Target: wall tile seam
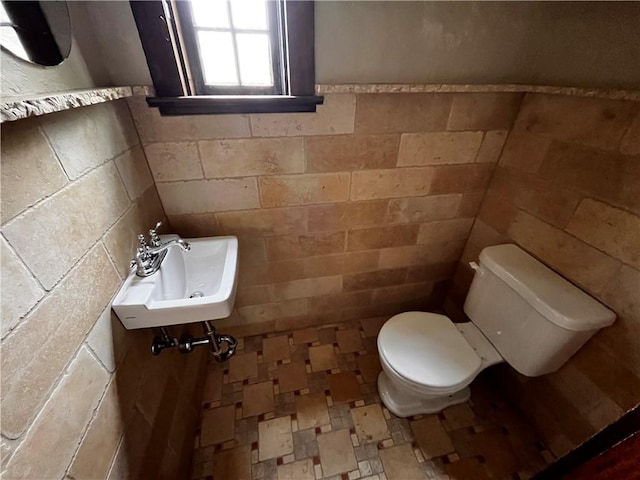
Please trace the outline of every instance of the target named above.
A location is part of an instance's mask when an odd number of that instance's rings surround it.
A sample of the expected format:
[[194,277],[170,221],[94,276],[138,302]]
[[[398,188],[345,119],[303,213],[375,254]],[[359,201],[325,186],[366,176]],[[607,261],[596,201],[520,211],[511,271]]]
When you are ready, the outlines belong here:
[[[63,170],[70,182],[74,182],[79,180],[88,174],[111,161],[113,161],[117,158],[139,146],[140,144],[139,142],[131,146],[124,149],[108,158],[104,159],[99,163],[81,171],[75,178],[71,178],[71,177],[60,160],[57,150],[53,147],[53,143],[49,137],[46,133],[46,129],[42,128],[43,134],[47,142],[51,147]],[[133,128],[136,130],[136,139],[138,136],[137,129]]]
[[[578,207],[586,198],[606,205],[637,217],[640,216],[640,212],[631,210],[628,206],[623,205],[620,203],[611,203],[611,201],[603,196],[597,196],[594,192],[569,186],[560,182],[553,177],[542,176],[535,172],[525,171],[512,166],[497,163],[494,171],[491,176],[488,190],[492,186],[495,172],[498,168],[506,170],[509,175],[524,177],[528,180],[537,180],[547,184],[555,189],[552,191],[563,191],[575,194],[579,199],[575,209],[572,213],[573,216]],[[511,202],[509,198],[510,203],[520,209],[525,209]],[[640,162],[640,155],[637,160]]]
[[2,343],[6,337],[22,323],[23,319],[27,317],[48,294],[48,292],[39,280],[28,267],[24,261],[13,246],[4,235],[4,234],[0,229],[0,235],[5,242],[6,246],[25,270],[30,277],[35,281],[42,294],[39,300],[27,311],[19,318],[18,322],[8,330],[5,333],[1,338]]
[[[63,187],[52,193],[44,196],[36,202],[4,222],[0,227],[5,227],[15,222],[19,218],[29,213],[42,205],[53,197],[58,195],[66,191],[80,181],[84,179],[89,175],[93,173],[97,170],[109,164],[109,162],[114,161],[114,166],[118,174],[118,178],[125,193],[127,192],[117,167],[113,158],[94,167],[84,173],[79,177],[66,183]],[[129,199],[128,193],[126,198]]]
[[[603,283],[603,287],[596,291],[588,289],[586,286],[579,286],[574,280],[567,278],[567,275],[560,274],[561,277],[565,278],[580,289],[592,295],[600,300],[601,295],[604,290],[606,285],[620,272],[622,265],[626,265],[619,259],[582,240],[570,233],[551,224],[537,215],[533,214],[522,209],[519,209],[543,223],[550,228],[558,231],[570,237],[587,248],[595,250],[610,259],[617,262],[619,265],[608,279]],[[524,247],[520,246],[541,262],[549,267],[546,262],[533,253],[529,251]],[[512,240],[508,228],[507,231],[504,235]]]
[[[118,454],[126,441],[126,436],[127,428],[125,427],[120,438],[118,443],[115,449],[114,454],[107,469],[107,474],[104,479],[109,479],[113,478],[116,479],[116,477],[112,477],[113,469],[116,468],[116,459],[118,458]],[[77,479],[72,479],[75,480]]]
[[[108,375],[112,375],[104,366],[95,353],[88,345],[87,338],[97,322],[98,318],[97,316],[92,326],[87,331],[83,338],[78,344],[77,348],[71,354],[68,361],[62,369],[52,385],[45,394],[41,402],[36,406],[34,415],[28,420],[24,429],[18,438],[24,438],[26,434],[33,425],[42,410],[55,391],[57,387],[64,378],[65,373],[73,361],[75,360],[83,346],[87,345],[89,353],[97,360],[100,367],[104,368]],[[18,326],[24,326],[23,320],[10,331],[10,335],[19,334]],[[101,308],[101,312],[112,302],[117,290],[116,290],[107,304]],[[86,257],[94,247],[92,246],[83,256],[82,258]],[[9,338],[9,334],[2,339],[2,344]],[[37,303],[40,304],[48,294]],[[13,441],[10,437],[6,437]]]
[[135,198],[131,198],[131,194],[128,189],[124,180],[124,175],[119,166],[117,160],[133,150],[139,146],[144,157],[148,172],[153,184],[155,184],[155,180],[152,172],[149,166],[146,155],[143,148],[138,144],[123,152],[119,155],[113,158],[114,164],[121,182],[124,187],[127,197],[131,203],[134,203],[145,194],[149,187],[141,193]]
[[[58,153],[55,148],[53,144],[42,125],[40,119],[36,117],[37,129],[38,131],[53,154],[61,170],[64,174],[67,180],[66,185],[73,181],[64,167]],[[48,195],[50,196],[56,193],[56,192]]]
[[[111,228],[128,212],[132,205],[130,203],[129,207],[118,217],[115,220],[96,241],[92,243],[78,259],[72,264],[69,267],[55,282],[48,290],[38,281],[46,293],[29,312],[30,312],[48,296],[69,274],[86,256],[97,244],[101,243],[104,237]],[[103,246],[108,257],[111,261],[112,265],[114,265],[109,252],[104,243]],[[18,256],[20,260],[25,266],[30,274],[34,275],[22,258]],[[3,237],[12,248],[14,248],[8,241],[3,234]],[[122,278],[118,272],[116,268],[116,271],[118,277]]]
[[[518,133],[524,133],[537,139],[549,140],[549,149],[554,143],[565,146],[576,147],[604,154],[614,154],[628,158],[638,158],[640,155],[624,153],[620,151],[621,144],[624,139],[626,134],[632,128],[633,118],[625,128],[625,134],[620,139],[620,140],[616,146],[612,148],[604,148],[601,146],[596,146],[583,143],[573,140],[558,138],[554,134],[546,133],[530,133],[527,129],[517,125],[518,122],[514,122],[514,125],[508,130]],[[518,116],[521,115],[519,111]]]
[[[14,457],[24,445],[24,442],[32,428],[34,428],[43,411],[52,398],[67,375],[67,372],[73,362],[78,356],[85,344],[84,339],[71,356],[68,362],[65,364],[56,380],[50,389],[46,393],[46,395],[38,405],[34,415],[29,420],[20,436],[15,439],[13,439],[3,434],[2,436],[13,441],[19,440],[19,442],[13,450],[11,457]],[[105,387],[97,404],[98,406],[106,391],[106,385]],[[90,349],[88,352],[94,360],[98,360]],[[102,363],[98,361],[98,365],[103,368]],[[92,414],[92,419],[95,412],[95,408]],[[110,376],[109,372],[105,370],[108,376]],[[88,423],[85,428],[90,424]],[[81,437],[84,435],[84,431]]]
[[[94,248],[98,247],[98,244],[101,244],[101,239],[91,246],[74,265],[65,275],[62,279],[66,279],[72,270],[89,255]],[[19,327],[24,326],[24,318],[28,317],[26,315],[21,320],[2,340],[2,344],[11,336],[19,333]],[[51,296],[55,290],[54,286],[51,291],[47,292],[28,313],[32,313],[43,301]],[[71,359],[75,358],[79,349],[86,341],[89,334],[95,325],[95,321],[94,323],[79,343],[78,349]],[[112,295],[111,300],[100,309],[102,313],[109,303],[111,303],[117,292],[117,289]],[[104,245],[101,245],[106,255],[108,256],[108,254],[104,248]],[[115,271],[119,278],[120,277],[116,269]],[[56,286],[60,283],[59,281]],[[101,366],[102,362],[100,362]]]
[[105,370],[109,379],[92,413],[91,417],[86,425],[79,438],[75,449],[65,470],[65,477],[74,478],[69,475],[69,470],[73,464],[82,445],[89,431],[91,426],[95,419],[110,386],[115,381],[115,375],[106,368],[97,355],[86,341],[86,338],[82,345],[86,346],[88,352],[98,364],[101,367]]
[[[202,174],[202,179],[207,179],[206,173],[204,167],[203,157],[201,149],[201,141],[197,140],[199,141],[195,141],[198,159],[198,164],[200,168],[200,170]],[[154,175],[154,183],[157,182]],[[145,154],[146,156],[146,152],[145,150]],[[153,175],[153,170],[152,173]]]

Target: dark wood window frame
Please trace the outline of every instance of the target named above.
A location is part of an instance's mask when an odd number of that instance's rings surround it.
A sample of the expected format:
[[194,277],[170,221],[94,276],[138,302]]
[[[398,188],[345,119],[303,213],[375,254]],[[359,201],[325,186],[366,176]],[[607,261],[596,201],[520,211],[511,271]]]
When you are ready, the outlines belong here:
[[286,12],[283,29],[283,57],[286,67],[278,66],[287,76],[279,81],[282,94],[270,95],[210,95],[197,80],[197,70],[190,79],[188,64],[189,48],[182,39],[182,33],[175,21],[174,5],[168,0],[131,0],[131,5],[157,96],[147,98],[148,105],[159,108],[161,115],[186,115],[201,114],[248,113],[315,112],[317,105],[323,103],[323,97],[315,95],[314,22],[314,1],[283,1]]

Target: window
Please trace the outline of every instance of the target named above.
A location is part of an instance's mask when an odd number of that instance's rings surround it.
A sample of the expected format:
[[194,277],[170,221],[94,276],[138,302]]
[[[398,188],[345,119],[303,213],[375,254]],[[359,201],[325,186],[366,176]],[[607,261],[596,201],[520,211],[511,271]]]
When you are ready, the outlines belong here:
[[148,98],[148,103],[159,108],[161,113],[167,115],[193,114],[315,111],[316,105],[322,103],[322,97],[315,96],[313,37],[313,1],[264,0],[164,0],[160,1],[131,1],[132,8],[156,91],[157,97]]

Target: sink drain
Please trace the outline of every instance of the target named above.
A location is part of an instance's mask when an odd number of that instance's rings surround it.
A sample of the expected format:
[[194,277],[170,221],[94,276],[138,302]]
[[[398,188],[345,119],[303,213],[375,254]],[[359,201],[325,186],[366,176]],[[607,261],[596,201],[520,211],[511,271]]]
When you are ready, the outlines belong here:
[[199,298],[204,296],[203,292],[200,291],[196,291],[192,293],[189,298]]

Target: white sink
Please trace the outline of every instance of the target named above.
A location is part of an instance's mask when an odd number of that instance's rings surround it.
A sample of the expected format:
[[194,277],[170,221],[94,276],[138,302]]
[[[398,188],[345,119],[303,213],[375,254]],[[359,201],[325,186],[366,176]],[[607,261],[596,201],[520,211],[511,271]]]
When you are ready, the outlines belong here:
[[[234,303],[237,283],[238,239],[232,236],[185,239],[191,246],[190,251],[183,251],[177,247],[170,248],[158,272],[148,277],[137,277],[134,268],[129,275],[113,301],[112,307],[126,329],[157,327],[225,318],[231,314]],[[171,240],[175,235],[166,235],[161,237],[163,241]]]

